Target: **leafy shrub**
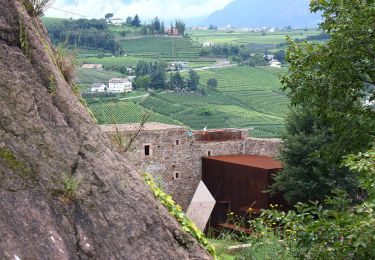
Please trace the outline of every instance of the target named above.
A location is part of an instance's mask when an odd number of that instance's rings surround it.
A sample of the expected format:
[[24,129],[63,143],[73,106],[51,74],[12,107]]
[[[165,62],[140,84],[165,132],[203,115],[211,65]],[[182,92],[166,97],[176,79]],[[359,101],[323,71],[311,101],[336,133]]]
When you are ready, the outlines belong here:
[[328,197],[323,205],[316,202],[311,202],[307,204],[299,203],[295,206],[296,210],[292,210],[287,212],[280,212],[276,210],[267,210],[262,213],[261,218],[252,222],[252,224],[256,230],[260,231],[273,229],[278,231],[281,239],[289,241],[297,241],[299,249],[297,257],[308,259],[371,259],[375,258],[375,187],[375,148],[367,152],[356,155],[351,155],[346,157],[344,165],[359,173],[360,188],[367,190],[367,199],[360,204],[354,206],[352,201],[343,191],[335,190],[336,196]]

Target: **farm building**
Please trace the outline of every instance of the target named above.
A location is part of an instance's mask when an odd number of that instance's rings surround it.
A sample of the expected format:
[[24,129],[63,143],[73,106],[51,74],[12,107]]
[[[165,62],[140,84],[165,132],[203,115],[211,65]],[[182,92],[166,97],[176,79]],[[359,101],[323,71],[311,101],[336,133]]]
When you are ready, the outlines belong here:
[[103,70],[103,65],[101,64],[84,64],[80,67],[86,69],[90,69]]
[[93,92],[104,92],[108,89],[107,85],[106,85],[103,83],[93,83],[90,87],[90,91]]
[[130,92],[133,90],[132,83],[128,78],[112,78],[108,83],[108,92],[117,93]]
[[170,27],[172,28],[167,28],[166,30],[166,34],[170,36],[179,36],[180,34],[179,30],[176,28]]

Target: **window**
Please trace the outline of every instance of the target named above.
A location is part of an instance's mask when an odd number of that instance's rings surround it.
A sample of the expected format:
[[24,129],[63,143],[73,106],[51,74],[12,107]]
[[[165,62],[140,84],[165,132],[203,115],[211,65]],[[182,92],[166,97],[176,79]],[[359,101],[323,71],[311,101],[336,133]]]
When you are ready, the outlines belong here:
[[176,140],[176,145],[178,146],[180,142],[180,140]]
[[150,154],[150,145],[145,145],[144,148],[144,154],[147,156],[151,155]]
[[177,172],[174,173],[174,178],[175,180],[180,178],[180,174]]
[[211,151],[208,151],[208,156],[211,156]]

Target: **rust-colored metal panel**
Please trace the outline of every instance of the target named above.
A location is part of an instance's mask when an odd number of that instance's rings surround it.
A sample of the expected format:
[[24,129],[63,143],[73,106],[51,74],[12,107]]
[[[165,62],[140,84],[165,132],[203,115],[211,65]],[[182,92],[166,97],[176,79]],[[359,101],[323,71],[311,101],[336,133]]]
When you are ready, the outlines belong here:
[[196,141],[205,142],[219,142],[226,141],[241,140],[245,137],[242,136],[242,131],[233,129],[234,130],[220,130],[200,131],[195,131],[194,133],[195,139]]
[[[203,181],[214,197],[216,201],[224,201],[228,202],[230,210],[236,214],[240,215],[244,214],[243,208],[250,207],[258,209],[267,208],[271,202],[269,194],[264,192],[271,182],[271,175],[283,167],[280,162],[269,157],[248,155],[242,155],[240,156],[228,156],[204,157],[202,165],[202,177]],[[222,219],[223,212],[213,209],[212,218],[216,220]]]

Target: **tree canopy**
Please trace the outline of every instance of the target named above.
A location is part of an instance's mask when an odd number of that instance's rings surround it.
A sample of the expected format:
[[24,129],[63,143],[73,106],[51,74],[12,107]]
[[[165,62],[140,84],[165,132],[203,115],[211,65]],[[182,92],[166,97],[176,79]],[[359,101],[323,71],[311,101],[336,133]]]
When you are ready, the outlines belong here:
[[[331,38],[325,43],[294,42],[290,40],[286,59],[290,64],[289,73],[282,78],[282,83],[290,98],[293,106],[298,110],[308,112],[312,120],[310,126],[312,133],[307,136],[306,131],[293,131],[289,129],[285,139],[286,147],[291,147],[295,142],[305,153],[303,157],[293,163],[285,157],[293,156],[284,153],[284,159],[286,163],[286,170],[289,166],[302,168],[310,165],[310,159],[325,163],[320,166],[310,170],[309,176],[319,175],[325,178],[324,186],[329,183],[331,188],[338,187],[347,180],[352,178],[350,171],[340,176],[341,161],[344,155],[365,150],[371,146],[374,135],[375,125],[375,117],[374,108],[365,105],[365,99],[374,99],[375,71],[375,11],[374,0],[366,0],[336,1],[320,0],[311,2],[311,10],[316,11],[322,11],[324,20],[320,26]],[[280,173],[276,183],[283,192],[289,192],[287,187],[294,183],[300,183],[304,170],[299,169],[301,175],[293,174],[287,170]],[[318,194],[322,199],[328,192],[320,192],[318,187],[322,180],[316,179],[310,180],[309,187],[301,187],[300,194],[314,186],[315,188],[309,192]],[[327,169],[335,169],[333,175]],[[300,120],[300,124],[305,124],[304,120]],[[298,139],[298,135],[303,135],[302,139]]]

